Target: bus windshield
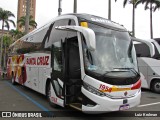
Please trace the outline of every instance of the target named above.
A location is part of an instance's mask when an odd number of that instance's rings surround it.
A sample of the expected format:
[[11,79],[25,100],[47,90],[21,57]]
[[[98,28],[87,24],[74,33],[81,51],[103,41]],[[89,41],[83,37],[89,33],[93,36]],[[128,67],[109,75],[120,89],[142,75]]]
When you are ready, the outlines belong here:
[[89,28],[90,28],[95,32],[96,38],[96,49],[95,51],[91,51],[86,48],[88,47],[84,47],[85,64],[85,68],[90,71],[93,71],[99,73],[105,73],[109,71],[124,71],[128,69],[133,69],[137,71],[138,72],[136,56],[135,49],[131,40],[127,32],[128,31],[120,31],[114,30],[99,26],[94,24],[88,23]]

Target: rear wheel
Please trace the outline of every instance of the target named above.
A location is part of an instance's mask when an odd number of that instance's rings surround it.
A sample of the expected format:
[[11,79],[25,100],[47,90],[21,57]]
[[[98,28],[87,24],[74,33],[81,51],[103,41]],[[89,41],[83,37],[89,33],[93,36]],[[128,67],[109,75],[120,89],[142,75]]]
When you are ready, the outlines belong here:
[[154,82],[153,80],[152,86],[152,90],[157,93],[160,93],[160,80],[155,80]]
[[51,82],[48,82],[47,87],[46,85],[47,89],[46,87],[47,92],[46,90],[47,99],[49,103],[52,107],[57,108],[59,106],[57,104],[53,103],[51,99],[52,99],[51,96],[51,85],[52,87]]

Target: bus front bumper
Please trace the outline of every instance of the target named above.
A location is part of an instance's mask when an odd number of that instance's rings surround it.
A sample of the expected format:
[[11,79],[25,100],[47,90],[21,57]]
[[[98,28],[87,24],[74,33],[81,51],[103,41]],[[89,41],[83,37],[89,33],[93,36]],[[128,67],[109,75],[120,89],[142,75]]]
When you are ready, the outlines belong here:
[[[88,98],[96,103],[96,105],[95,106],[83,105],[82,106],[82,111],[85,113],[104,113],[114,111],[124,110],[127,109],[134,107],[140,104],[141,94],[141,89],[134,97],[128,98],[124,98],[127,99],[127,103],[123,104],[124,99],[113,99],[106,97],[108,96],[102,97],[101,97],[90,92],[84,88],[82,86],[82,93]],[[124,106],[124,109],[123,108]]]

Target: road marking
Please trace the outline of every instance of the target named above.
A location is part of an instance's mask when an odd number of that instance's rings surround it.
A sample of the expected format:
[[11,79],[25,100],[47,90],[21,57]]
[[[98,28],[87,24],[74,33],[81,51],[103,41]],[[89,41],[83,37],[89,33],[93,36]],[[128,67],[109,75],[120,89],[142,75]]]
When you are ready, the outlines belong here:
[[137,107],[142,107],[155,105],[160,104],[160,102],[155,102],[157,103],[152,103],[148,104],[140,105]]
[[32,98],[27,95],[19,90],[19,89],[12,85],[11,83],[7,82],[5,83],[7,84],[11,87],[21,95],[26,98],[38,107],[44,111],[47,112],[48,115],[53,115],[53,112],[49,112],[51,111],[49,110],[39,103]]

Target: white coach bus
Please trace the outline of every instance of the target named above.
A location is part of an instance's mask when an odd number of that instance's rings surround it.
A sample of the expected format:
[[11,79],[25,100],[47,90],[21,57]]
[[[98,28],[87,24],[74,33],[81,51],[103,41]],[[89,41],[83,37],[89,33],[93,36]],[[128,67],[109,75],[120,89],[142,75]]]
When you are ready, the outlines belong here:
[[155,92],[158,93],[160,93],[160,63],[159,65],[160,57],[160,46],[157,41],[156,41],[152,39],[144,40],[142,39],[132,38],[133,41],[137,41],[135,42],[134,43],[135,47],[137,56],[138,58],[138,63],[139,71],[143,74],[142,83],[142,88],[150,89]]
[[115,111],[128,109],[136,106],[140,103],[141,93],[141,83],[137,63],[135,49],[127,31],[123,26],[103,18],[86,14],[68,14],[59,16],[44,26],[26,35],[18,40],[10,46],[10,56],[8,60],[8,74],[12,79],[12,84],[19,83],[47,96],[49,102],[54,106],[63,106],[61,107],[69,106],[84,112],[90,112],[95,111],[101,113],[108,111]]
[[134,42],[135,47],[137,56],[138,58],[138,63],[139,71],[143,74],[144,78],[143,76],[141,80],[142,82],[142,88],[150,89],[155,92],[160,93],[160,45],[155,40],[151,39],[146,40],[142,39],[132,38],[132,39]]

